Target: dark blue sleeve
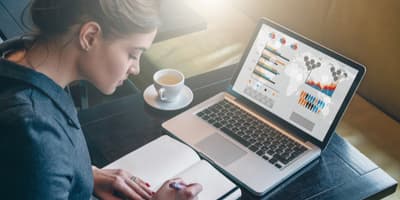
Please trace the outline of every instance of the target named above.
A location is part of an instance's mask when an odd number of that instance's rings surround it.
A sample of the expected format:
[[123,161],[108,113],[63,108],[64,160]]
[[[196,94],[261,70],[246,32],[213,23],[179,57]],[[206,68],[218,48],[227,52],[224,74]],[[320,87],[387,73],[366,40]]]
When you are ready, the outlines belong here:
[[34,199],[47,200],[68,199],[70,189],[73,176],[72,164],[73,160],[71,152],[72,145],[66,136],[56,127],[57,123],[48,116],[39,116],[32,114],[22,117],[12,118],[8,120],[2,119],[0,129],[2,132],[0,138],[0,152],[5,162],[1,164],[1,180],[0,194],[7,199]]

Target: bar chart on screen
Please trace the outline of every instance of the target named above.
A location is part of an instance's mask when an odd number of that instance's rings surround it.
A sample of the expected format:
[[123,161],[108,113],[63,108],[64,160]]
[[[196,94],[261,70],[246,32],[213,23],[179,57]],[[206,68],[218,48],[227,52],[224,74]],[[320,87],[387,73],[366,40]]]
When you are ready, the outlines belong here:
[[319,113],[325,108],[326,104],[323,100],[316,97],[307,92],[303,91],[301,91],[298,101],[298,104],[310,111],[314,113]]

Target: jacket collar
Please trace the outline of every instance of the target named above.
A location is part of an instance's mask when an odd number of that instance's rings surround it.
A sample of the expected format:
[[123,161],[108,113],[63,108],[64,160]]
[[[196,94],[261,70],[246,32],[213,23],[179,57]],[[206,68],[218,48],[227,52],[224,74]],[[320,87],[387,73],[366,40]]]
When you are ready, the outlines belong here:
[[[14,63],[0,57],[0,77],[17,80],[33,86],[39,90],[47,96],[53,101],[57,108],[61,110],[68,119],[68,123],[76,128],[80,128],[79,121],[77,117],[77,112],[75,109],[72,99],[67,92],[51,79],[45,75],[41,73],[26,67]],[[0,55],[4,55],[7,51],[22,48],[24,43],[23,38],[18,40],[10,41],[0,45]]]

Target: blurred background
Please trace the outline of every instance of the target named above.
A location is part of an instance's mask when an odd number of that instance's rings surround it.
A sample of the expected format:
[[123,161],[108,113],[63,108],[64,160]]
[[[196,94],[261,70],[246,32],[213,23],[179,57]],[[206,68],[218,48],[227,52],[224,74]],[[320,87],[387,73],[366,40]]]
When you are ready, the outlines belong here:
[[[344,137],[358,149],[398,181],[400,180],[400,62],[400,20],[400,1],[392,0],[375,1],[371,0],[278,0],[185,0],[184,3],[205,19],[207,26],[205,30],[199,31],[154,44],[146,54],[144,60],[157,69],[162,68],[175,68],[181,70],[188,77],[226,66],[238,62],[254,29],[259,18],[266,17],[287,27],[366,66],[367,72],[357,94],[353,99],[343,119],[337,128],[337,132]],[[400,199],[400,193],[398,188],[396,193],[384,199]],[[147,71],[154,72],[151,68],[142,70]]]

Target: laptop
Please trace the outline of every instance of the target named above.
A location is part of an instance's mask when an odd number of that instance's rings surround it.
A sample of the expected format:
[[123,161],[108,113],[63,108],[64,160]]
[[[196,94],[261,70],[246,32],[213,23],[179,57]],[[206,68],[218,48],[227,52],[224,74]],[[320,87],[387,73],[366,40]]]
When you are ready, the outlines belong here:
[[263,195],[319,157],[326,146],[365,73],[364,66],[310,40],[282,26],[262,17],[259,22],[230,85],[227,90],[212,97],[163,123],[162,127],[172,135],[194,148],[197,152],[255,195]]

